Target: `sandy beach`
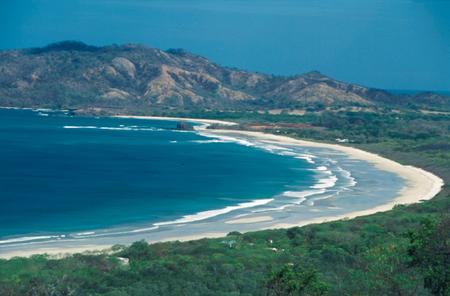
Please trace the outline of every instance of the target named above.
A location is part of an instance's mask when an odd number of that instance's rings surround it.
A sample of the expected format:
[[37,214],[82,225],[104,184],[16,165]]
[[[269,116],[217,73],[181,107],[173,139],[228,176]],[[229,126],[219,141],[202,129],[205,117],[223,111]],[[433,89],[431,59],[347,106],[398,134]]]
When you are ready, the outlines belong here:
[[[443,180],[437,176],[422,169],[411,166],[406,166],[373,153],[368,152],[355,148],[334,144],[319,143],[295,139],[289,137],[264,133],[260,132],[217,129],[210,130],[206,129],[207,125],[214,124],[228,126],[235,125],[236,123],[218,120],[202,119],[167,117],[133,116],[115,116],[119,118],[124,118],[181,121],[199,122],[202,126],[196,127],[197,130],[211,135],[228,136],[240,136],[268,143],[290,145],[302,147],[325,148],[344,153],[351,159],[363,160],[371,164],[380,170],[396,174],[405,180],[405,186],[400,190],[395,198],[384,204],[371,208],[352,212],[348,212],[343,215],[338,215],[322,217],[315,219],[300,220],[290,223],[276,223],[277,221],[269,227],[261,228],[260,230],[266,229],[285,228],[323,222],[354,218],[360,216],[368,215],[392,209],[395,205],[416,203],[433,198],[441,189],[444,184]],[[106,249],[112,246],[104,245],[96,245],[90,244],[74,248],[51,248],[32,250],[8,252],[0,254],[0,258],[10,258],[16,256],[28,256],[39,253],[45,253],[58,257],[62,254],[68,254],[95,250]],[[149,242],[178,240],[182,241],[193,240],[203,238],[213,238],[225,236],[227,232],[213,232],[209,231],[203,233],[191,234],[184,236],[171,237],[160,240],[149,240]],[[233,219],[226,222],[227,224],[236,225],[270,221],[274,220],[272,216],[265,214],[258,216]]]
[[352,218],[390,210],[396,205],[405,205],[431,199],[439,193],[444,183],[441,178],[431,173],[417,167],[404,165],[394,161],[360,149],[334,144],[320,143],[309,141],[294,139],[289,137],[250,131],[242,131],[214,130],[213,133],[224,134],[239,134],[244,136],[257,138],[259,140],[305,147],[309,147],[326,148],[342,152],[355,159],[364,160],[372,164],[380,170],[391,172],[400,176],[406,181],[406,185],[402,189],[393,201],[380,206],[362,211],[352,212],[342,216],[331,216],[322,218],[318,220],[299,221],[298,223],[286,225],[287,224],[278,224],[273,228],[285,228],[304,225],[314,223],[319,223],[347,218]]
[[[213,129],[215,130],[206,130],[207,124],[217,124],[227,126],[237,125],[236,123],[227,121],[203,119],[172,117],[134,116],[117,116],[123,118],[169,120],[188,121],[206,124],[198,129],[212,134],[229,135],[239,135],[247,137],[255,138],[262,141],[307,147],[326,148],[342,152],[346,154],[351,158],[367,161],[379,169],[397,174],[403,178],[406,182],[406,186],[403,187],[396,198],[390,202],[367,210],[351,212],[344,215],[323,217],[319,219],[299,221],[292,224],[277,224],[269,228],[286,228],[343,219],[348,219],[390,210],[396,205],[405,205],[419,202],[431,199],[439,193],[444,183],[441,178],[420,168],[404,165],[394,161],[360,149],[336,144],[322,143],[315,142],[296,139],[289,137],[253,131],[227,130]],[[245,218],[228,221],[229,224],[252,223],[268,220],[272,217],[262,216],[261,217]],[[195,236],[195,239],[211,236]],[[179,240],[186,240],[186,238],[180,237]]]
[[225,126],[230,126],[237,125],[237,123],[228,121],[209,119],[183,118],[185,117],[172,117],[150,116],[141,116],[121,115],[117,115],[112,117],[119,118],[140,119],[147,120],[158,120],[175,121],[194,122],[204,124],[206,125],[217,124]]

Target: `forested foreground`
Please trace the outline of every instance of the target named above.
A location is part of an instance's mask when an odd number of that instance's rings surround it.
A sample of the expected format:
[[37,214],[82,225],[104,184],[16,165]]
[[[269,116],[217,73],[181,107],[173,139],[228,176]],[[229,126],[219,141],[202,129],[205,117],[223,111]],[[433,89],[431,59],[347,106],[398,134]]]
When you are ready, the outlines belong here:
[[[370,295],[450,295],[450,189],[447,184],[441,193],[430,201],[408,206],[397,206],[392,211],[359,218],[283,230],[263,231],[243,234],[231,232],[226,238],[152,244],[137,242],[126,248],[116,246],[114,254],[93,255],[79,254],[57,260],[42,255],[8,260],[0,260],[0,295]],[[448,115],[425,115],[417,113],[397,114],[319,113],[302,117],[256,115],[243,125],[255,121],[279,125],[271,132],[280,132],[295,136],[330,141],[337,137],[349,139],[350,145],[376,152],[405,164],[416,165],[438,174],[448,184],[450,180],[450,119]],[[294,122],[304,124],[304,128],[282,126],[280,122]]]

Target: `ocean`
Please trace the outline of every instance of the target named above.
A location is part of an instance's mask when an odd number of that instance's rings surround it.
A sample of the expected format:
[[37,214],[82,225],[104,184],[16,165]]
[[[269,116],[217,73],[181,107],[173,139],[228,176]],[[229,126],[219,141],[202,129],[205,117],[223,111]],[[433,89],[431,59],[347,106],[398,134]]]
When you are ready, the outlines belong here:
[[265,198],[282,193],[289,186],[307,187],[314,182],[314,173],[308,169],[313,166],[304,161],[233,143],[226,143],[201,136],[196,133],[175,130],[176,122],[164,121],[147,121],[127,119],[75,117],[59,112],[1,109],[0,117],[0,237],[15,235],[64,233],[136,224],[143,222],[160,222],[173,220],[186,215]]
[[[182,131],[176,129],[177,121],[146,120],[105,117],[76,117],[65,111],[0,109],[0,252],[21,248],[75,246],[84,244],[101,245],[124,244],[143,239],[155,241],[212,232],[249,231],[273,227],[279,223],[297,223],[372,208],[393,200],[404,185],[403,179],[396,174],[380,170],[367,162],[350,158],[344,153],[329,149],[300,147],[267,142],[240,135],[221,135],[205,129]],[[254,222],[235,223],[246,220]]]
[[163,49],[182,48],[205,57],[222,65],[271,74],[290,75],[317,70],[336,79],[386,89],[450,91],[450,0],[320,0],[228,0],[154,0],[150,1],[134,0],[121,1],[113,0],[77,0],[67,1],[45,0],[16,0],[12,1],[0,1],[0,16],[2,28],[1,49],[20,48],[42,46],[63,40],[78,40],[95,45],[138,43]]

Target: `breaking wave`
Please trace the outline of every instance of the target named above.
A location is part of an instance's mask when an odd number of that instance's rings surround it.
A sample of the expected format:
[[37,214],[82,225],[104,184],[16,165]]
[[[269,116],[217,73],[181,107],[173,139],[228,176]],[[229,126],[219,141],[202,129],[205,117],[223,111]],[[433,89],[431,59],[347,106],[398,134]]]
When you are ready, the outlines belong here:
[[100,130],[121,131],[163,131],[163,129],[150,127],[129,126],[110,127],[106,126],[75,126],[67,125],[62,127],[65,129],[95,129]]

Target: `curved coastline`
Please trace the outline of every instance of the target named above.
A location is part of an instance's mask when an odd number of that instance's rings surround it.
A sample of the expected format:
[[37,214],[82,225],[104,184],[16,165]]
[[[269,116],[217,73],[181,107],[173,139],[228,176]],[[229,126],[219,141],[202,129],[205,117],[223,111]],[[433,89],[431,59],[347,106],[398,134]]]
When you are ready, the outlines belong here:
[[[399,191],[396,197],[388,202],[368,209],[352,211],[344,214],[325,216],[309,219],[301,219],[287,223],[279,223],[271,216],[267,212],[249,217],[235,217],[224,222],[229,226],[250,225],[260,222],[273,221],[269,226],[258,228],[259,230],[291,227],[357,217],[390,210],[397,204],[409,204],[431,199],[440,191],[444,183],[442,179],[435,175],[419,168],[406,166],[373,153],[368,152],[352,147],[293,139],[289,137],[252,131],[226,130],[217,129],[211,130],[205,128],[209,125],[214,124],[230,126],[237,123],[227,121],[203,119],[168,117],[136,116],[115,116],[121,118],[180,121],[194,122],[200,124],[196,128],[197,132],[214,137],[241,136],[245,138],[266,143],[301,147],[320,148],[341,152],[351,159],[366,161],[378,169],[398,175],[405,181],[405,185]],[[45,247],[11,250],[0,254],[0,258],[8,258],[16,256],[27,256],[42,253],[46,253],[51,255],[76,253],[91,250],[107,249],[113,244],[93,244],[87,242],[83,245],[54,247],[50,246]],[[204,238],[211,238],[224,236],[229,232],[219,231],[206,231],[202,232],[166,237],[158,239],[148,239],[149,242],[167,241],[178,240],[183,241]],[[178,223],[164,222],[160,225]],[[183,217],[179,221],[184,222]]]
[[[286,228],[330,221],[340,220],[346,218],[350,219],[355,217],[369,215],[390,210],[396,205],[405,205],[419,202],[431,199],[439,193],[444,185],[444,181],[436,175],[417,167],[402,164],[376,154],[352,147],[335,144],[317,142],[295,139],[290,137],[253,131],[217,129],[207,131],[206,127],[211,124],[215,124],[227,126],[237,125],[237,123],[219,120],[172,117],[138,116],[116,116],[122,118],[169,120],[187,121],[200,123],[203,125],[197,128],[198,131],[206,131],[211,134],[222,135],[231,135],[236,134],[276,144],[284,144],[304,147],[325,148],[337,151],[343,152],[351,158],[366,161],[372,164],[377,168],[381,170],[391,172],[401,177],[406,181],[406,185],[401,189],[396,198],[389,202],[384,204],[367,210],[351,212],[344,215],[323,217],[314,220],[302,221],[292,224],[277,224],[269,228]],[[238,220],[228,221],[232,224],[238,224]],[[245,222],[249,224],[251,220],[246,219]],[[257,216],[254,221],[258,220]],[[188,238],[192,239],[192,235]]]
[[[327,148],[343,152],[351,158],[366,161],[372,164],[377,168],[381,170],[391,172],[399,176],[406,181],[406,184],[392,201],[376,207],[367,210],[351,212],[344,215],[323,217],[314,220],[302,221],[292,224],[277,224],[272,228],[286,228],[315,223],[319,223],[338,220],[346,218],[353,218],[390,210],[396,205],[405,205],[419,202],[431,199],[439,193],[445,182],[439,177],[429,172],[417,167],[402,164],[373,153],[356,148],[334,144],[323,143],[294,139],[289,137],[249,131],[237,131],[238,134],[254,137],[263,140],[305,147]],[[214,133],[226,134],[230,132],[227,130],[219,130]]]

